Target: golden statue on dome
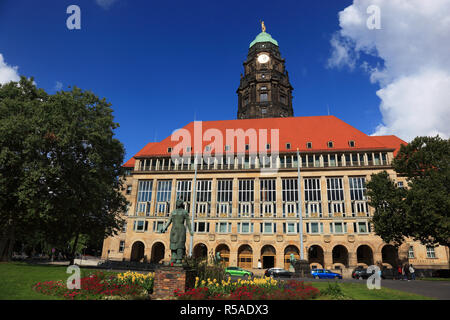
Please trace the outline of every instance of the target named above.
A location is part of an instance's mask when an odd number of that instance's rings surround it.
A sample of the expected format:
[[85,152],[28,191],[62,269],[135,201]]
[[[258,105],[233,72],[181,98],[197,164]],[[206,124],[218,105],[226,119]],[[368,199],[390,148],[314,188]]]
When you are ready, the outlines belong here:
[[264,22],[265,21],[261,21],[261,24],[262,32],[266,32],[266,28]]

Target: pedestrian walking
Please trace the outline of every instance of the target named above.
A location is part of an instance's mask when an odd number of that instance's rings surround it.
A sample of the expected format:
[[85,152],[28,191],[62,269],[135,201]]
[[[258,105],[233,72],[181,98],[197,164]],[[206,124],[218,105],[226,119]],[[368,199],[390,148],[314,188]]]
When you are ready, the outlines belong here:
[[405,264],[402,269],[402,274],[403,280],[406,280],[404,281],[408,280],[408,268],[406,264]]
[[412,264],[409,266],[409,271],[411,275],[411,279],[414,280],[415,280],[415,271]]
[[402,278],[402,268],[400,264],[397,269],[397,274],[398,280],[401,280]]

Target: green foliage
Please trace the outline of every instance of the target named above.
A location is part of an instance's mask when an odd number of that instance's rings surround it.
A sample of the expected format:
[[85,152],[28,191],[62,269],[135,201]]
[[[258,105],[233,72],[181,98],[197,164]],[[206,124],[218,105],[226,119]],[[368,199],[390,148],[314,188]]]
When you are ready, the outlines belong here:
[[123,222],[118,213],[125,211],[127,202],[121,193],[122,183],[121,179],[124,150],[122,145],[114,136],[114,131],[119,125],[113,122],[112,109],[105,99],[100,99],[91,92],[74,87],[71,91],[60,91],[53,95],[49,95],[34,85],[33,80],[22,77],[19,83],[11,82],[0,87],[0,228],[9,231],[8,237],[18,239],[22,234],[24,239],[31,235],[38,236],[56,248],[66,249],[69,242],[74,239],[70,254],[74,254],[81,235],[102,239],[119,231]]
[[438,245],[449,246],[450,232],[450,139],[444,140],[438,136],[434,137],[417,137],[410,144],[402,146],[393,163],[394,168],[398,175],[408,177],[408,189],[397,189],[386,172],[373,175],[371,181],[367,184],[368,194],[370,198],[370,205],[375,208],[375,214],[373,218],[376,233],[381,236],[384,241],[388,242],[393,241],[398,245],[403,242],[404,237],[410,237],[426,245]]
[[225,266],[223,262],[218,262],[214,257],[212,253],[209,258],[209,264],[208,259],[204,259],[185,256],[187,257],[185,259],[188,266],[194,270],[195,276],[200,281],[210,279],[215,279],[220,282],[225,279]]
[[320,291],[321,293],[321,295],[329,296],[333,298],[334,299],[340,300],[341,299],[347,299],[347,298],[338,282],[328,282],[328,287],[325,289]]
[[392,242],[398,246],[404,241],[405,219],[406,215],[404,202],[405,190],[396,187],[393,181],[391,181],[387,172],[384,171],[379,173],[371,175],[371,179],[367,184],[367,194],[369,197],[369,204],[375,209],[375,213],[372,219],[376,234],[380,236],[384,241],[388,243]]

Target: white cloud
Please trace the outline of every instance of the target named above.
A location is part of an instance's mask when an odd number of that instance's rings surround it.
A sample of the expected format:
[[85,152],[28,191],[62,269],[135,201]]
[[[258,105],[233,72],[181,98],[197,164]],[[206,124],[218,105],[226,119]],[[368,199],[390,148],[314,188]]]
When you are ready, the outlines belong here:
[[4,60],[3,56],[0,52],[0,84],[4,84],[11,81],[19,81],[20,77],[18,73],[18,67],[16,66],[8,66]]
[[109,7],[110,7],[118,0],[95,0],[96,3],[104,9],[109,9]]
[[[330,40],[332,53],[327,65],[331,67],[341,67],[345,65],[352,69],[358,64],[369,74],[371,82],[380,84],[380,89],[377,93],[381,100],[380,108],[383,123],[379,124],[373,134],[394,134],[408,141],[419,135],[433,135],[438,134],[447,138],[450,134],[450,0],[425,1],[421,0],[354,0],[352,5],[339,12],[339,21],[341,29]],[[371,5],[376,5],[380,8],[381,28],[370,30],[367,26],[367,21],[370,16],[366,10]],[[363,60],[361,53],[378,57],[383,61],[374,66]]]

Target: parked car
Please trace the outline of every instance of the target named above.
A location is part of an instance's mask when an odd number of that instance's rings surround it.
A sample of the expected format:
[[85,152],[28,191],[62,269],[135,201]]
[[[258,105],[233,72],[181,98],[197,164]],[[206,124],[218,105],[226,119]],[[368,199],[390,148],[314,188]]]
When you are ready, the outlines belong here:
[[253,277],[253,272],[243,269],[239,267],[227,267],[225,270],[225,276],[229,277],[230,276],[246,276]]
[[[352,273],[352,278],[359,279],[368,279],[373,273],[374,272],[369,273],[367,272],[367,268],[365,268],[360,266],[360,267],[355,268]],[[382,276],[383,278],[383,275]]]
[[342,275],[338,273],[332,272],[331,270],[325,269],[315,269],[311,271],[311,275],[316,279],[342,279]]
[[268,277],[291,277],[293,273],[287,270],[280,268],[270,268],[265,271],[265,276]]

